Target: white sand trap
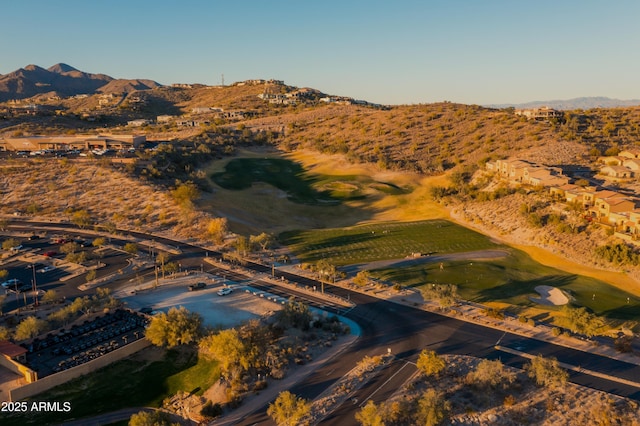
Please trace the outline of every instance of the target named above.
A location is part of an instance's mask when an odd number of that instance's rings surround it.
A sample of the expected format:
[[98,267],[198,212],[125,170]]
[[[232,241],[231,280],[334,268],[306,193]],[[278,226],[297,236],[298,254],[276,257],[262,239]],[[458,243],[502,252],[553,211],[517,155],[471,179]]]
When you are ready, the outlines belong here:
[[529,297],[530,299],[536,303],[544,305],[564,305],[568,303],[569,299],[562,290],[554,287],[548,286],[536,286],[535,291],[540,294],[540,298]]

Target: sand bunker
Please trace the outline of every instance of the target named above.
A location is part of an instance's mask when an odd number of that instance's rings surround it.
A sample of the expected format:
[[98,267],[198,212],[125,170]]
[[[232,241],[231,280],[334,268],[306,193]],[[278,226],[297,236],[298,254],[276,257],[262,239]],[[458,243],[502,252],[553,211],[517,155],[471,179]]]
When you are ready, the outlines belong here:
[[536,286],[535,291],[540,294],[540,298],[529,297],[530,299],[536,303],[544,305],[564,305],[568,303],[569,299],[562,290],[554,287],[548,286]]

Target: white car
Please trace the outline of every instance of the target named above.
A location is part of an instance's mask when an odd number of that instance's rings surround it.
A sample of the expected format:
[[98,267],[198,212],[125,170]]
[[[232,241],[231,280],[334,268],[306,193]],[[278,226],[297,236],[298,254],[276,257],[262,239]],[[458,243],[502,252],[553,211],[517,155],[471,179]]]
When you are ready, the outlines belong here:
[[218,291],[217,294],[220,296],[224,296],[230,294],[232,291],[232,289],[228,287],[226,288],[224,288]]
[[42,273],[44,273],[52,271],[56,269],[56,267],[52,265],[48,265],[50,266],[47,266],[38,270],[37,272]]

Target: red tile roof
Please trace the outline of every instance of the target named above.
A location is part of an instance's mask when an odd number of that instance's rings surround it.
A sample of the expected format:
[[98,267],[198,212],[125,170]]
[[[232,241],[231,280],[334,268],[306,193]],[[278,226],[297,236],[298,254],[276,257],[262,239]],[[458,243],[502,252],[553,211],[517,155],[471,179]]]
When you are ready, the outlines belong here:
[[5,355],[11,358],[14,358],[24,354],[28,351],[21,346],[15,344],[8,341],[0,341],[0,353]]

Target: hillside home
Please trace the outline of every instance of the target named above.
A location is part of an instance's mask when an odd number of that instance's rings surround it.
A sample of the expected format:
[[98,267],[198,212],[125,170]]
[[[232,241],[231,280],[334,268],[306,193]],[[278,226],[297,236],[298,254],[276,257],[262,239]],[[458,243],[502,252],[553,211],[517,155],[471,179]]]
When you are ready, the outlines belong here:
[[640,169],[640,159],[625,159],[622,164],[622,166],[626,167],[636,173],[633,174],[637,174],[637,173]]
[[597,190],[593,188],[583,189],[583,200],[586,206],[594,206],[598,200],[603,200],[616,197],[624,197],[623,195],[611,190]]
[[602,157],[598,157],[597,162],[605,165],[612,166],[619,166],[623,165],[623,162],[629,157],[615,156],[600,156]]
[[612,217],[614,213],[620,213],[627,212],[627,216],[625,216],[625,220],[629,220],[628,212],[629,212],[635,209],[635,200],[619,197],[621,196],[616,196],[608,198],[596,200],[595,205],[590,210],[593,216],[599,219],[607,218],[611,222],[616,220]]
[[632,158],[639,159],[640,157],[640,148],[631,148],[621,151],[619,154],[620,157]]
[[570,184],[566,184],[558,185],[551,185],[549,188],[550,194],[556,198],[561,199],[566,199],[566,193],[573,191],[577,194],[577,193],[581,188],[574,184]]
[[528,109],[519,109],[515,110],[515,114],[517,115],[526,117],[527,119],[542,120],[547,120],[553,118],[563,118],[563,112],[544,106],[544,107]]
[[600,174],[610,177],[621,179],[624,179],[633,177],[633,171],[627,167],[621,166],[605,166],[600,169]]

